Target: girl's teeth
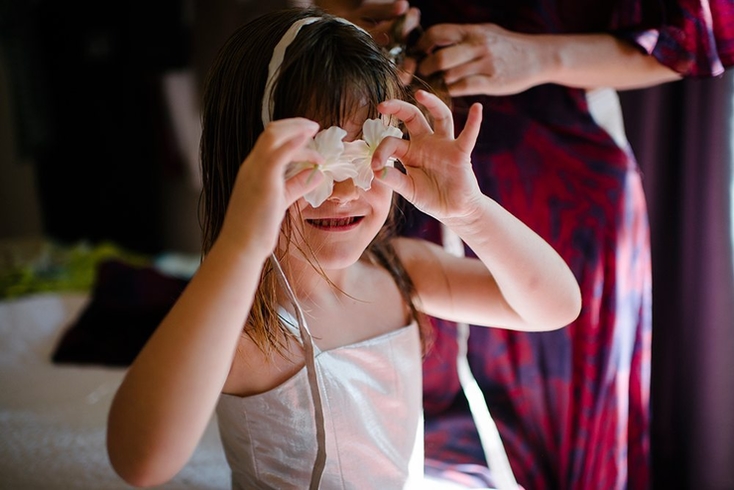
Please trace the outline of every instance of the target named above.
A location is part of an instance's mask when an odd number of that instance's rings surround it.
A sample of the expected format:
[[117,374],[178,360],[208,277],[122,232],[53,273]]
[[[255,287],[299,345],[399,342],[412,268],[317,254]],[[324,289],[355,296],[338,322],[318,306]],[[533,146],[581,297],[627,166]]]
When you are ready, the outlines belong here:
[[320,227],[339,227],[346,226],[352,224],[356,219],[352,217],[337,219],[322,219],[310,220],[314,225]]

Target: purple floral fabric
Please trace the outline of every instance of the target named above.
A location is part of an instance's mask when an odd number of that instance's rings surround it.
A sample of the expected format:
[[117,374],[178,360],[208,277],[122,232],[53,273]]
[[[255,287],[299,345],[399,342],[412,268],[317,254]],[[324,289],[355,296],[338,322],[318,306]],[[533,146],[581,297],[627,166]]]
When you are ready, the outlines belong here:
[[[580,282],[584,305],[579,319],[563,329],[544,333],[525,333],[471,326],[468,359],[499,429],[518,482],[528,489],[645,489],[650,487],[649,396],[651,341],[651,269],[647,211],[638,166],[629,148],[620,148],[589,114],[584,91],[548,84],[506,97],[475,97],[453,100],[457,128],[463,127],[467,106],[476,99],[484,104],[484,124],[472,159],[481,188],[550,242],[566,260]],[[535,33],[610,32],[627,39],[686,76],[714,76],[734,62],[734,9],[731,2],[654,2],[654,7],[637,1],[601,2],[582,0],[453,1],[411,1],[421,9],[424,28],[439,22],[494,22],[512,30]],[[476,468],[486,464],[476,431],[461,391],[455,366],[456,348],[453,325],[433,319],[436,342],[424,361],[424,395],[427,469]],[[439,241],[441,231],[435,220],[410,213],[406,233]]]

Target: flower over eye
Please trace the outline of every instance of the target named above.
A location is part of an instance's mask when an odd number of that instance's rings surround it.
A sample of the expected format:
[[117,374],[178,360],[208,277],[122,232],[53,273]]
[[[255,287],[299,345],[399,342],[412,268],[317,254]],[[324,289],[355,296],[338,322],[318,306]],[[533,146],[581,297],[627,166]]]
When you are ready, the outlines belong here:
[[342,140],[348,133],[335,125],[317,133],[313,140],[309,142],[308,147],[317,151],[324,159],[323,165],[316,165],[311,162],[295,162],[290,165],[286,173],[286,179],[306,169],[311,168],[322,173],[325,177],[316,188],[304,195],[305,200],[313,207],[318,207],[332,194],[334,180],[338,182],[351,178],[356,178],[358,172],[355,166],[341,158],[344,150],[344,144]]
[[[369,191],[373,177],[371,166],[371,161],[373,153],[382,140],[388,136],[401,137],[402,133],[398,128],[386,125],[379,119],[369,119],[364,122],[363,127],[364,140],[356,140],[352,142],[342,142],[343,138],[348,134],[345,130],[336,126],[320,131],[309,144],[309,148],[316,150],[324,159],[323,164],[317,165],[311,162],[292,162],[286,172],[286,180],[304,170],[309,169],[320,172],[324,175],[324,179],[316,188],[304,195],[304,199],[314,208],[319,206],[332,194],[334,182],[340,182],[351,178],[357,186]],[[395,161],[391,157],[390,162]]]
[[[385,137],[391,136],[401,138],[403,133],[397,127],[386,125],[381,119],[367,119],[363,125],[363,135],[364,139],[344,143],[345,149],[342,158],[350,161],[356,166],[358,173],[354,183],[367,191],[371,186],[371,182],[374,176],[371,166],[372,157],[376,149]],[[388,162],[390,164],[394,163],[395,158],[390,158]]]

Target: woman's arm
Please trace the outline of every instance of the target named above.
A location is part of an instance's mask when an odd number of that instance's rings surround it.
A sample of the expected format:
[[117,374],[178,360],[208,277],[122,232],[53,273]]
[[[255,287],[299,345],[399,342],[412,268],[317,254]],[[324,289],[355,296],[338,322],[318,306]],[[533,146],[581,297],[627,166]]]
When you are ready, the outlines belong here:
[[571,87],[590,89],[604,87],[619,89],[641,88],[679,79],[680,75],[630,44],[609,34],[526,34],[509,31],[495,24],[439,24],[428,28],[415,48],[427,54],[418,67],[418,74],[426,76],[441,70],[452,96],[485,94],[490,95],[503,95],[517,93],[542,83],[555,83]]
[[319,127],[314,122],[298,119],[272,122],[258,140],[252,152],[240,168],[220,235],[182,294],[130,367],[112,403],[108,419],[107,446],[111,463],[119,475],[128,482],[137,486],[157,485],[169,480],[186,464],[206,428],[230,369],[236,346],[245,325],[259,282],[261,269],[274,248],[279,235],[280,224],[288,206],[320,181],[320,176],[304,172],[285,183],[285,166],[292,160],[318,161],[319,157],[303,148]]

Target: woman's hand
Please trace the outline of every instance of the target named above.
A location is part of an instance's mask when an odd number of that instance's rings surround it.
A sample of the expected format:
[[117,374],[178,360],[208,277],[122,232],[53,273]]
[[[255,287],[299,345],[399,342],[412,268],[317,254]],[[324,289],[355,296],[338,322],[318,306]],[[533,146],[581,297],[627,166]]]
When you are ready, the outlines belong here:
[[452,97],[483,94],[488,95],[505,95],[517,93],[544,82],[544,72],[550,68],[555,55],[544,47],[541,36],[511,32],[494,24],[438,24],[427,29],[416,45],[415,50],[427,54],[420,63],[417,70],[419,75],[427,76],[437,72],[443,72],[443,78]]
[[451,96],[484,95],[505,95],[514,94],[544,83],[555,83],[565,86],[586,89],[609,87],[621,90],[647,87],[680,79],[680,75],[629,43],[606,33],[574,34],[526,34],[509,31],[494,24],[437,24],[426,30],[416,44],[416,51],[427,54],[419,63],[417,73],[423,76],[441,73]]
[[[407,0],[385,1],[358,1],[359,5],[355,7],[351,5],[355,2],[340,0],[322,0],[315,2],[318,6],[332,14],[346,19],[369,32],[378,45],[383,47],[402,42],[409,32],[419,25],[420,15],[418,9],[410,7]],[[401,16],[406,16],[402,20],[401,39],[394,39],[394,24]]]
[[219,239],[232,240],[238,246],[253,244],[261,248],[264,258],[268,256],[276,246],[281,224],[287,210],[295,201],[317,186],[323,177],[319,172],[305,170],[286,181],[285,175],[288,164],[295,161],[308,161],[317,164],[323,163],[323,158],[317,152],[305,147],[319,129],[318,123],[302,118],[292,118],[270,122],[259,137],[252,150],[240,167],[234,186]]
[[[416,100],[426,107],[434,121],[433,129],[417,106],[398,100],[385,101],[378,106],[378,110],[385,115],[393,115],[404,122],[410,136],[409,140],[389,137],[382,141],[374,153],[372,164],[376,177],[382,182],[400,194],[422,211],[440,220],[460,219],[467,218],[475,212],[479,201],[484,197],[479,188],[471,163],[471,154],[478,135],[482,117],[482,106],[476,103],[471,107],[465,128],[458,137],[454,137],[454,129],[451,111],[438,97],[420,89],[416,94]],[[384,165],[390,156],[398,158],[406,170],[405,174],[395,168]]]

